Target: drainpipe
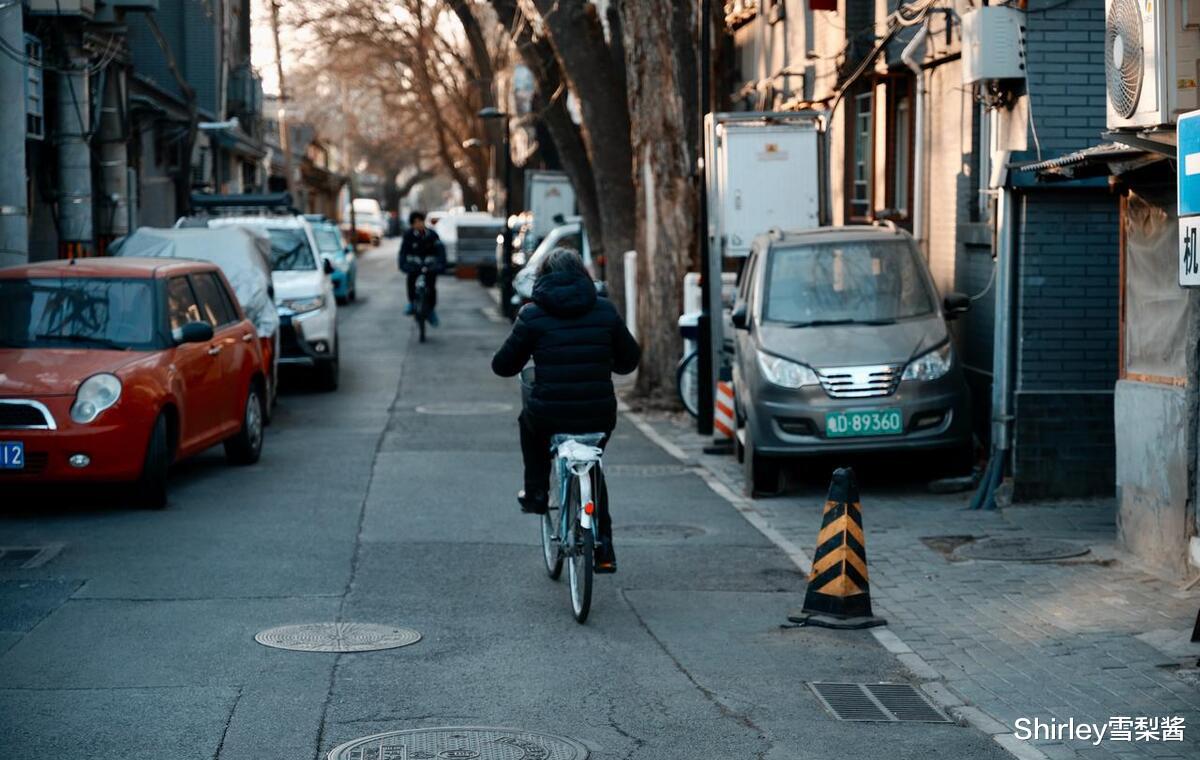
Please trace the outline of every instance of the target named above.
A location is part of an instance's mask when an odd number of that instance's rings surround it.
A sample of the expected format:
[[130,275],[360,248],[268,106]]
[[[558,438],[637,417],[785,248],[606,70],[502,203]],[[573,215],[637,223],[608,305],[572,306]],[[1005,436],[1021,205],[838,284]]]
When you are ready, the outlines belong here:
[[[6,59],[0,65],[0,92],[7,107],[0,111],[0,266],[22,264],[28,261],[28,210],[26,206],[26,169],[25,78],[27,74],[25,67]],[[9,49],[25,50],[22,3],[9,3],[0,8],[0,37]]]
[[101,206],[105,215],[100,225],[102,235],[112,238],[126,235],[133,230],[129,225],[130,219],[128,155],[124,98],[125,92],[124,70],[114,65],[109,69],[101,96],[102,100],[99,141],[101,186],[105,192],[104,202]]
[[58,74],[57,95],[57,121],[56,128],[59,175],[58,205],[60,250],[67,259],[90,254],[93,242],[92,171],[89,142],[90,108],[89,80],[87,70],[88,60],[77,40],[68,46],[68,66]]
[[925,54],[925,44],[928,33],[926,24],[922,24],[902,52],[901,59],[914,74],[915,82],[914,125],[914,147],[913,166],[914,176],[912,204],[913,236],[919,248],[927,254],[925,224],[925,110],[926,90],[924,72],[921,67]]
[[[996,509],[995,494],[1003,478],[1011,447],[1012,396],[1014,333],[1012,315],[1015,293],[1015,225],[1014,194],[1008,183],[1007,171],[1001,170],[996,215],[996,258],[993,351],[992,413],[992,449],[988,464],[971,505],[972,509]],[[1009,151],[1002,151],[998,156],[1003,166],[1008,163]]]

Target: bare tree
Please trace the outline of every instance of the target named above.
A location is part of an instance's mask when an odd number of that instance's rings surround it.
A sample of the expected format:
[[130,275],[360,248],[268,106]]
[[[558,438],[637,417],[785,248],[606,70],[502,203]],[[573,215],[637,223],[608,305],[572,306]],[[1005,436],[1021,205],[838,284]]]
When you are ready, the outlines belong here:
[[673,327],[682,309],[682,281],[697,246],[697,190],[695,182],[695,99],[684,95],[694,90],[696,40],[689,19],[697,18],[695,0],[676,0],[665,13],[662,4],[651,0],[619,0],[628,80],[627,86],[634,160],[638,227],[638,334],[645,352],[637,383],[638,394],[651,403],[674,405],[674,366],[681,349],[681,336]]
[[614,300],[623,305],[624,287],[622,253],[635,247],[634,200],[632,176],[632,150],[630,140],[630,116],[622,67],[616,64],[595,5],[585,0],[524,0],[535,8],[540,26],[546,32],[563,76],[579,101],[583,135],[595,180],[601,235],[609,260],[606,274]]
[[436,162],[439,169],[461,186],[465,204],[483,206],[491,167],[487,152],[463,146],[473,139],[484,141],[488,137],[477,115],[478,109],[495,101],[491,83],[497,50],[487,43],[486,33],[476,16],[463,3],[438,0],[304,0],[293,7],[292,22],[304,28],[315,43],[309,52],[319,70],[331,73],[360,92],[369,93],[382,112],[379,119],[358,119],[360,126],[368,126],[388,139]]

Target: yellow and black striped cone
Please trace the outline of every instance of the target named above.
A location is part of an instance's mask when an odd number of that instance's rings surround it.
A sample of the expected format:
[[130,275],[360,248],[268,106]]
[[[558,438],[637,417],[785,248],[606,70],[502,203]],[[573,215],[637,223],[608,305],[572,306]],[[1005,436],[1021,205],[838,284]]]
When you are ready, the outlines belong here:
[[800,612],[789,615],[788,619],[796,624],[845,629],[864,628],[887,624],[885,620],[873,615],[870,598],[868,570],[859,493],[853,470],[849,468],[841,468],[834,471],[824,509],[822,527],[819,534],[803,608]]

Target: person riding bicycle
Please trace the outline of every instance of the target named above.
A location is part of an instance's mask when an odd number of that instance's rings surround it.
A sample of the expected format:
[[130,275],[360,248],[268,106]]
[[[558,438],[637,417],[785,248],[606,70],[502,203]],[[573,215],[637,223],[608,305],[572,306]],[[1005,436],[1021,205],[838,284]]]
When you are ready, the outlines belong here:
[[[640,348],[611,301],[598,296],[594,284],[578,253],[566,247],[550,251],[540,268],[532,292],[532,302],[520,309],[509,337],[493,357],[492,368],[497,375],[508,378],[519,374],[531,358],[535,367],[534,383],[528,403],[518,419],[524,467],[524,490],[517,494],[523,513],[545,514],[548,508],[548,494],[551,465],[550,442],[553,434],[606,432],[605,445],[616,425],[617,404],[611,374],[629,374],[639,366]],[[615,572],[616,562],[607,504],[603,504],[598,519],[600,539],[596,551],[596,571]]]
[[407,274],[406,284],[408,303],[405,309],[405,315],[412,315],[415,309],[416,287],[424,259],[433,257],[436,261],[436,265],[426,272],[426,289],[429,312],[427,319],[428,323],[435,327],[439,324],[436,314],[437,292],[436,288],[437,274],[446,268],[446,256],[444,246],[436,232],[426,226],[426,215],[420,211],[413,211],[409,217],[409,229],[405,231],[399,251],[398,260],[398,268]]

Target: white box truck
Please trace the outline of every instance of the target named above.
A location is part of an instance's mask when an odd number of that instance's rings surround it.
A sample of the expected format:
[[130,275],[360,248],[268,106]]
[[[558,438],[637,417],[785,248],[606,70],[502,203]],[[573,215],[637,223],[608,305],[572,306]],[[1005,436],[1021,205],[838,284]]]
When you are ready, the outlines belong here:
[[742,112],[706,115],[706,158],[710,246],[713,254],[725,257],[746,257],[754,237],[771,229],[803,229],[819,226],[821,217],[822,182],[821,137],[817,114],[808,112],[784,113]]
[[[532,233],[535,240],[540,241],[552,230],[577,213],[575,192],[566,174],[558,171],[531,171],[526,173],[526,209],[530,211],[532,216]],[[559,216],[563,221],[555,221]]]

